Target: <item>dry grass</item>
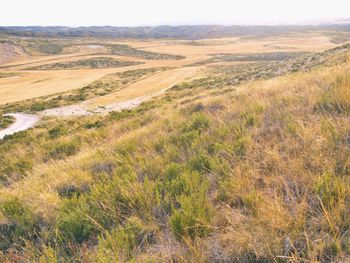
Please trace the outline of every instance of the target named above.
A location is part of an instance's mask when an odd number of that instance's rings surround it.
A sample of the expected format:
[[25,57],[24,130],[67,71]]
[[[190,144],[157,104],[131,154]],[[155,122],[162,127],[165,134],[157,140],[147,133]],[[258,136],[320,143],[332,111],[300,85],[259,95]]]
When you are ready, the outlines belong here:
[[176,84],[186,80],[188,80],[199,75],[200,67],[187,67],[181,68],[168,70],[157,74],[134,83],[127,87],[119,91],[101,97],[97,97],[84,102],[83,103],[83,107],[88,109],[95,108],[100,106],[102,107],[111,104],[125,101],[130,100],[144,96],[152,95],[153,94],[169,88]]
[[[267,39],[217,40],[201,45],[158,41],[130,42],[131,46],[147,50],[187,56],[183,61],[148,61],[144,64],[123,69],[85,70],[65,71],[25,72],[22,80],[10,78],[0,79],[0,93],[6,95],[8,101],[26,98],[34,91],[49,94],[57,87],[46,90],[51,85],[61,83],[64,90],[70,89],[66,85],[81,81],[91,81],[110,73],[117,73],[102,78],[98,83],[97,93],[108,85],[112,85],[110,94],[89,99],[81,104],[88,108],[95,107],[151,94],[183,81],[187,82],[133,109],[100,116],[43,119],[36,128],[9,136],[0,142],[0,250],[0,261],[11,262],[70,262],[277,262],[347,262],[350,258],[350,180],[350,149],[349,144],[350,132],[350,61],[346,50],[329,56],[316,55],[330,63],[317,63],[318,68],[311,67],[309,72],[287,72],[282,76],[233,86],[228,80],[239,73],[235,67],[217,67],[215,75],[206,76],[205,80],[188,81],[208,72],[201,67],[182,67],[190,63],[205,59],[212,53],[236,53],[239,47],[241,53],[280,51],[283,46],[291,51],[308,51],[330,46],[328,38],[315,36],[305,39],[288,38]],[[6,79],[18,88],[28,81],[28,87],[20,94],[1,88]],[[143,70],[155,65],[179,67],[158,71]],[[125,86],[119,85],[124,80]]]
[[[3,180],[8,186],[1,189],[2,225],[8,240],[2,244],[6,249],[3,258],[11,261],[60,260],[74,260],[82,262],[140,261],[172,262],[345,262],[349,260],[350,173],[349,122],[349,61],[343,64],[306,73],[295,73],[273,79],[253,82],[244,86],[213,89],[206,88],[173,90],[133,110],[104,116],[65,119],[47,119],[38,128],[8,138],[0,144],[2,159],[0,164]],[[7,227],[15,222],[15,231]],[[180,75],[182,69],[175,69]]]

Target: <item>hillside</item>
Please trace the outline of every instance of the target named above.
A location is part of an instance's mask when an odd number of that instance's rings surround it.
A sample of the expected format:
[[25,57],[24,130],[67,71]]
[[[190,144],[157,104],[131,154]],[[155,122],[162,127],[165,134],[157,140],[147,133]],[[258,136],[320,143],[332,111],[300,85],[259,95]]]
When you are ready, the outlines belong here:
[[92,37],[119,38],[123,39],[127,38],[142,39],[162,39],[166,38],[177,39],[201,39],[225,37],[250,36],[259,37],[265,37],[274,35],[312,31],[316,32],[321,31],[332,32],[336,31],[343,32],[350,32],[350,23],[347,19],[345,23],[337,24],[305,25],[266,26],[248,26],[238,25],[228,26],[218,25],[166,26],[144,27],[113,27],[109,26],[99,27],[78,27],[74,28],[66,27],[42,27],[38,26],[18,27],[0,27],[0,34],[5,34],[26,37]]
[[[162,94],[132,109],[100,115],[60,118],[46,117],[35,128],[8,136],[0,144],[0,177],[2,185],[0,192],[0,259],[5,262],[341,262],[350,261],[350,49],[346,44],[323,52],[307,53],[260,53],[252,59],[249,52],[240,55],[241,64],[213,65],[218,62],[235,62],[237,55],[223,53],[201,60],[202,65],[212,64],[205,76],[177,84]],[[115,91],[143,77],[168,70],[166,67],[108,75],[82,90],[74,90],[55,99],[56,106],[68,104],[68,99],[83,93],[81,101],[95,93]],[[47,98],[36,98],[35,103],[29,100],[1,106],[3,111],[18,107],[24,110],[37,111],[33,106],[42,104],[45,109],[52,106],[44,103]],[[187,64],[184,69],[192,68],[193,64]]]

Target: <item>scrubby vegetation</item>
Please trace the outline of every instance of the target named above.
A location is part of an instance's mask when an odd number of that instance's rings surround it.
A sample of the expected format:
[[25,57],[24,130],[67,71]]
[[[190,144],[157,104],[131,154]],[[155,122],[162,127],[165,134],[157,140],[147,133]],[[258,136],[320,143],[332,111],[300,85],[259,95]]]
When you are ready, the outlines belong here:
[[350,258],[350,163],[349,130],[350,98],[349,55],[343,52],[341,62],[304,72],[290,73],[282,77],[252,82],[240,87],[227,83],[210,87],[210,82],[187,83],[185,88],[172,89],[162,96],[131,110],[111,113],[107,116],[61,119],[47,119],[37,128],[6,137],[0,144],[0,173],[3,185],[0,196],[1,216],[0,241],[3,261],[16,262],[36,261],[42,262],[239,262],[347,262]]
[[223,88],[227,86],[244,84],[251,81],[267,79],[284,75],[289,73],[309,71],[322,66],[329,66],[341,64],[347,62],[349,59],[347,55],[350,48],[350,44],[346,44],[329,50],[309,55],[304,55],[291,59],[286,59],[279,61],[270,61],[250,62],[230,65],[216,66],[212,66],[209,76],[201,78],[191,82],[187,82],[176,85],[172,88],[173,90],[188,89],[192,89],[200,87],[205,87],[209,89],[219,88]]
[[110,68],[123,67],[142,64],[142,62],[126,61],[118,60],[113,58],[107,57],[92,57],[94,58],[90,58],[81,60],[66,62],[56,63],[52,64],[48,64],[32,67],[27,68],[27,70],[42,70],[73,69],[78,69],[89,68],[93,69],[98,68]]
[[6,128],[11,125],[14,121],[15,119],[14,117],[0,114],[0,129],[2,129]]
[[8,73],[0,72],[0,78],[12,77],[18,75],[15,73]]
[[172,69],[168,67],[162,67],[160,68],[149,68],[133,70],[130,70],[122,72],[116,73],[119,77],[125,80],[134,80],[142,78],[140,77],[145,77],[149,76],[149,74],[157,73],[162,71]]
[[308,53],[304,52],[264,52],[262,53],[252,53],[230,54],[216,54],[212,55],[213,57],[207,60],[202,61],[196,64],[205,64],[219,62],[240,62],[261,61],[280,61],[294,58],[306,55]]
[[31,38],[7,38],[3,37],[0,39],[0,43],[7,43],[18,46],[22,47],[25,52],[31,55],[50,55],[61,54],[64,50],[64,48],[72,46],[71,45],[71,43],[60,40],[54,39]]
[[184,59],[185,57],[180,55],[176,55],[159,53],[137,49],[131,47],[127,45],[119,44],[107,44],[109,45],[105,45],[110,48],[112,54],[122,56],[127,56],[140,58],[144,59],[161,60],[175,60]]

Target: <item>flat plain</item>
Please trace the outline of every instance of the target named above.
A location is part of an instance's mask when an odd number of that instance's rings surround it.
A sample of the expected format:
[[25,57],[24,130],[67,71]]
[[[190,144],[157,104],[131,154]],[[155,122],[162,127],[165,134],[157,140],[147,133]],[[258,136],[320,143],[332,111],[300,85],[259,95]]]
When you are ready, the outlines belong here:
[[[84,41],[71,40],[72,44],[60,54],[47,55],[27,54],[19,47],[14,45],[0,45],[1,53],[7,52],[7,63],[0,64],[0,74],[13,73],[12,77],[0,78],[0,104],[10,103],[82,88],[90,83],[99,79],[108,74],[131,70],[158,67],[180,68],[191,67],[194,63],[199,63],[219,54],[231,54],[277,52],[316,52],[334,47],[335,45],[329,37],[312,33],[295,36],[295,35],[276,37],[272,39],[249,39],[239,38],[207,39],[195,41],[179,40],[154,40],[144,41],[140,40],[108,41],[103,43],[99,39],[89,41],[99,44],[91,45],[83,45]],[[41,66],[68,63],[89,59],[93,59],[102,56],[112,58],[119,61],[128,61],[137,62],[141,64],[115,68],[111,66],[107,68],[77,68],[73,70],[62,69],[42,70],[35,70]],[[160,53],[184,56],[184,58],[175,60],[167,59],[144,59],[139,56],[133,57],[131,53],[126,56],[115,55],[107,50],[108,45],[126,45],[141,51]],[[130,89],[137,87],[137,91],[144,95],[143,89],[154,92],[158,90],[149,87],[155,85],[152,80],[147,81],[143,80],[140,86],[133,84]],[[170,68],[168,73],[164,73],[168,79],[173,74],[176,79],[180,71],[186,72],[185,77],[194,77],[194,75],[188,76],[187,72],[192,71],[187,69],[173,71]],[[167,86],[158,85],[160,90]],[[178,82],[185,80],[181,76]],[[224,62],[215,64],[226,64]],[[138,93],[134,91],[129,94]]]

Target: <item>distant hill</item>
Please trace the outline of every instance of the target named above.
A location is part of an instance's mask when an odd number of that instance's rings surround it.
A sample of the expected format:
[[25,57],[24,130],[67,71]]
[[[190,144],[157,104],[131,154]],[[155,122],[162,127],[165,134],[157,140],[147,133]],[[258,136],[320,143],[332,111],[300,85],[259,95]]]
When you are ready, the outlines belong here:
[[166,38],[195,39],[223,37],[244,36],[254,35],[257,36],[263,36],[276,34],[315,30],[338,31],[345,31],[350,32],[350,22],[346,23],[313,25],[292,25],[270,26],[247,26],[237,25],[231,26],[215,25],[167,26],[145,27],[119,27],[103,26],[81,27],[74,28],[57,26],[58,27],[48,27],[36,26],[20,27],[16,26],[12,27],[0,27],[0,34],[5,34],[25,37],[102,37],[125,38],[145,39],[152,38]]

